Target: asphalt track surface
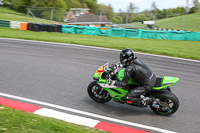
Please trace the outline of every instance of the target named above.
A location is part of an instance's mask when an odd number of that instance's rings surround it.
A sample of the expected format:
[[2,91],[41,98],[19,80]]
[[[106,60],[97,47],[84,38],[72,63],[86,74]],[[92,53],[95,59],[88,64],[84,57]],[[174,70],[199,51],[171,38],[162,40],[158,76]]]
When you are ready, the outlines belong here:
[[182,60],[142,54],[136,54],[144,60],[158,76],[170,76],[179,77],[180,81],[172,87],[172,91],[176,94],[180,102],[179,110],[171,116],[166,117],[157,115],[152,112],[150,108],[139,108],[117,103],[112,101],[105,104],[99,104],[90,99],[86,91],[88,84],[92,81],[92,77],[97,68],[108,61],[111,62],[119,62],[119,51],[84,47],[69,45],[62,45],[50,43],[36,42],[17,40],[4,39],[0,38],[0,92],[13,95],[37,100],[58,105],[92,113],[114,118],[164,129],[182,133],[200,133],[200,97],[199,99],[200,93],[200,62],[196,62],[188,60]]

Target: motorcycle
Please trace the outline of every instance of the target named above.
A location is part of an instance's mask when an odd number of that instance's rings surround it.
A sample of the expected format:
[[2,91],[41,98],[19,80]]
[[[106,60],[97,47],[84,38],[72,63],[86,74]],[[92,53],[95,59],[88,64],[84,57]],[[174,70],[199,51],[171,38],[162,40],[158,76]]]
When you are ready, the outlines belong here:
[[130,78],[125,88],[120,88],[111,84],[113,80],[119,80],[121,81],[123,79],[125,70],[120,63],[114,64],[109,65],[109,62],[108,62],[97,69],[93,77],[94,81],[91,82],[88,86],[87,91],[89,96],[95,101],[99,103],[104,103],[108,102],[112,99],[113,101],[121,103],[139,107],[146,107],[150,106],[153,112],[159,115],[169,116],[177,111],[179,106],[179,101],[177,97],[173,92],[172,94],[170,87],[179,81],[179,78],[175,77],[164,76],[162,77],[157,77],[156,82],[154,86],[151,91],[145,94],[140,96],[140,101],[136,103],[129,101],[125,101],[124,97],[128,92],[130,90],[139,85],[133,78]]

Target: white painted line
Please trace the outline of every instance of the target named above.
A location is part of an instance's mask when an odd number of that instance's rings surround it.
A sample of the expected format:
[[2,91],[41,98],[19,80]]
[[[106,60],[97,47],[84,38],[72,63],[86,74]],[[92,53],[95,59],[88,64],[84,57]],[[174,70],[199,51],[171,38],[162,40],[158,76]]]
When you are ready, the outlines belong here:
[[81,117],[82,116],[68,114],[54,110],[41,107],[35,105],[22,102],[18,100],[17,101],[4,98],[0,97],[0,104],[14,109],[21,110],[27,112],[36,114],[47,117],[54,118],[68,122],[76,124],[90,127],[105,131],[107,131],[115,133],[136,133],[134,132],[141,133],[148,133],[145,131],[141,130],[124,126],[122,126],[114,124],[101,121],[93,120],[89,118]]
[[[56,45],[55,44],[59,45],[68,46],[78,47],[89,48],[104,50],[115,51],[122,51],[118,49],[105,48],[101,47],[89,46],[87,46],[75,44],[62,43],[52,42],[39,41],[31,40],[18,39],[6,38],[1,38],[0,36],[0,39],[5,40],[16,40],[28,42],[32,42],[43,43]],[[178,60],[187,61],[200,63],[200,60],[187,59],[183,58],[175,57],[160,55],[151,54],[139,52],[135,52],[139,54],[152,56],[165,58]]]
[[69,114],[64,113],[50,109],[46,108],[41,108],[43,109],[40,109],[34,112],[34,114],[37,114],[43,116],[54,118],[62,120],[67,122],[74,123],[76,124],[85,126],[92,127],[92,128],[96,126],[100,121],[87,118],[81,117],[82,116],[77,116]]
[[33,103],[47,106],[55,108],[64,110],[72,112],[79,114],[81,114],[97,118],[106,120],[119,123],[124,124],[131,126],[140,127],[138,128],[148,129],[153,131],[157,131],[163,133],[176,133],[176,132],[163,129],[155,127],[145,125],[131,122],[118,119],[108,117],[100,115],[87,112],[74,109],[70,108],[57,105],[53,104],[40,101],[30,99],[21,97],[8,94],[4,93],[0,93],[1,96],[12,98],[24,101]]

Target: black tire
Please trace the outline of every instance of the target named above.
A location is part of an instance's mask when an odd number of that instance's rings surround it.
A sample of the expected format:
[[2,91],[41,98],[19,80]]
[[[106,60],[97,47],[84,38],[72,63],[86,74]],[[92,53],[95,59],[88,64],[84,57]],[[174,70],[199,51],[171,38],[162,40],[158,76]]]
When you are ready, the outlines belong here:
[[112,99],[109,93],[100,86],[98,84],[96,81],[91,82],[88,86],[87,91],[89,96],[95,101],[99,103],[105,103],[111,100]]
[[174,113],[178,110],[179,106],[179,101],[177,97],[172,92],[166,91],[160,91],[152,95],[156,98],[154,99],[159,99],[160,101],[160,102],[163,106],[159,108],[160,109],[153,107],[151,104],[150,107],[152,110],[152,111],[159,115],[168,116]]

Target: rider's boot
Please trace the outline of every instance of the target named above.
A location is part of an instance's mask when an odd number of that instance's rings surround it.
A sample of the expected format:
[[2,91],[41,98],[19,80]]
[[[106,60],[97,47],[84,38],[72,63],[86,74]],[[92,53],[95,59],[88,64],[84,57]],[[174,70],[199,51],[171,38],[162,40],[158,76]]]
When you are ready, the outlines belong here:
[[134,103],[132,102],[137,103],[138,103],[142,101],[141,97],[139,96],[145,93],[145,90],[140,88],[140,87],[137,88],[133,89],[128,92],[125,96],[125,100],[129,102],[127,103],[132,103],[130,102]]
[[129,92],[124,96],[126,97],[124,97],[126,102],[129,103],[138,103],[140,100],[141,102],[141,100],[140,96],[133,96],[131,92]]

